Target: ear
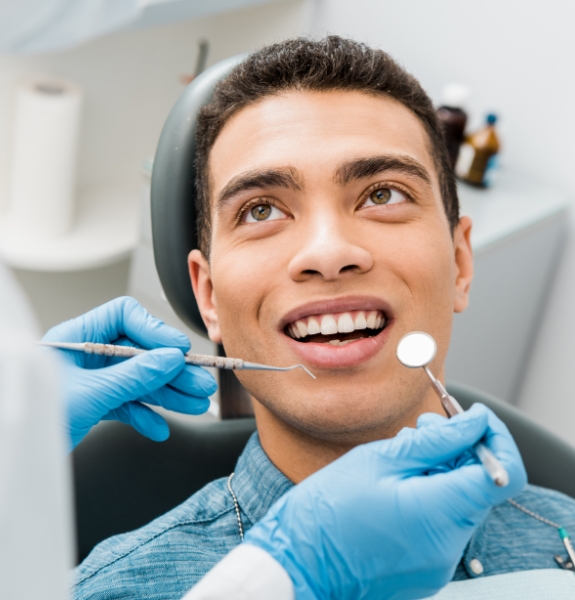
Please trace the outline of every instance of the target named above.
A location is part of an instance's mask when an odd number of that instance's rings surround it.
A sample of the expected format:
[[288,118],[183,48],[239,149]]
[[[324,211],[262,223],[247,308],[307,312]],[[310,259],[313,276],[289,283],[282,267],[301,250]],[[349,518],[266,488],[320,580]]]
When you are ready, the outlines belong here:
[[221,337],[217,309],[217,304],[212,283],[209,264],[205,257],[199,250],[196,249],[191,251],[188,257],[188,264],[191,282],[200,313],[207,329],[210,340],[216,343],[221,343]]
[[462,312],[467,308],[469,301],[469,292],[471,283],[473,276],[473,258],[470,235],[471,236],[472,223],[470,217],[461,217],[453,235],[455,258],[455,289],[454,312],[458,313]]

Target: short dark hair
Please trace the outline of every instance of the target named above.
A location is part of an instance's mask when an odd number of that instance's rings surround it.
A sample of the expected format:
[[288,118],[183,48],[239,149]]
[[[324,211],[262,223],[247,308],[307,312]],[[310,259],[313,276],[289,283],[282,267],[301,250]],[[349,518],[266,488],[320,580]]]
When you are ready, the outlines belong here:
[[391,97],[411,110],[420,120],[430,139],[430,148],[437,172],[444,207],[452,232],[459,219],[459,206],[455,178],[447,152],[442,129],[432,102],[417,80],[381,50],[371,48],[364,44],[337,36],[329,36],[318,41],[302,38],[288,40],[265,47],[249,56],[229,73],[216,87],[212,99],[199,113],[196,133],[197,147],[197,220],[199,248],[209,258],[211,230],[209,155],[217,137],[228,120],[241,109],[265,97],[291,90],[310,91],[349,90]]

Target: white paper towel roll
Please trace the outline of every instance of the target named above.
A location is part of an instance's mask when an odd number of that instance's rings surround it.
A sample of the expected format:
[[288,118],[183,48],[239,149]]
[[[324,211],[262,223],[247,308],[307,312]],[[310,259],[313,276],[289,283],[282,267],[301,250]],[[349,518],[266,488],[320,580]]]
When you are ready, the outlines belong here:
[[73,220],[75,188],[76,162],[82,101],[82,91],[76,86],[64,81],[41,80],[20,84],[15,92],[8,189],[9,215],[13,226],[24,232],[40,237],[58,237],[70,229]]

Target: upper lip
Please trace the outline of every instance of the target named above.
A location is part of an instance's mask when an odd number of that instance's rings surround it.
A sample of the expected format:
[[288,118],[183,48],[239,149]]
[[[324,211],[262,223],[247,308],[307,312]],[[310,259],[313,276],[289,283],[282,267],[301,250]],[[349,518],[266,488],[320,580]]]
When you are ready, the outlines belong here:
[[371,296],[346,296],[348,297],[326,299],[316,301],[294,308],[284,315],[280,321],[279,328],[281,331],[289,324],[299,319],[313,315],[340,313],[351,311],[366,310],[379,310],[384,313],[388,322],[392,319],[393,315],[390,304],[383,299]]

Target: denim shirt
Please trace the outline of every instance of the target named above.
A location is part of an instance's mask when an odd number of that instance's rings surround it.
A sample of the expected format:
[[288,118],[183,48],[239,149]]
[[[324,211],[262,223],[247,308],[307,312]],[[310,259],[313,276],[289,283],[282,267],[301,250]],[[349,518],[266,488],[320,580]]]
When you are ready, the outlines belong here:
[[[227,486],[227,478],[210,483],[178,507],[136,531],[113,537],[99,544],[74,572],[76,600],[107,600],[136,598],[140,600],[179,600],[195,583],[240,542],[238,522],[233,501]],[[566,552],[556,529],[532,518],[506,502],[493,509],[471,539],[454,576],[455,581],[523,570],[559,568],[553,558],[557,554],[566,559]],[[243,526],[245,531],[261,519],[276,501],[294,485],[271,462],[260,445],[258,435],[254,433],[238,461],[232,483],[238,501]],[[555,491],[530,486],[515,499],[531,510],[563,526],[575,535],[575,500]],[[469,563],[474,559],[479,560],[483,568],[482,574],[475,573]]]

